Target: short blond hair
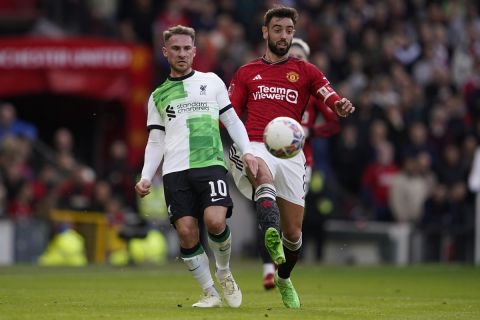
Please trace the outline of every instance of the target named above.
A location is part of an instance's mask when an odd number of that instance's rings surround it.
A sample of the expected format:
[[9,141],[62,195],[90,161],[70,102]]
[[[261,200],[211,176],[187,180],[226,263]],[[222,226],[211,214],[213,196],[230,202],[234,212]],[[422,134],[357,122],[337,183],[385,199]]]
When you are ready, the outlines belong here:
[[164,43],[165,43],[174,35],[187,35],[191,37],[193,42],[195,41],[195,31],[193,28],[184,26],[182,25],[178,25],[169,28],[163,32]]

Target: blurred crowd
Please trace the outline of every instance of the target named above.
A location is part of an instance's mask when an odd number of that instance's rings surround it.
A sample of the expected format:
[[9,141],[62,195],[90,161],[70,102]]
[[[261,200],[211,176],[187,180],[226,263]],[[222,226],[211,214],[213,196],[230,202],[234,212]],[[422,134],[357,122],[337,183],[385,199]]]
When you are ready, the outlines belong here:
[[136,171],[127,163],[127,145],[122,141],[116,141],[111,144],[107,161],[108,165],[103,172],[96,170],[83,161],[81,156],[76,153],[74,135],[68,128],[62,127],[55,130],[53,141],[44,142],[39,140],[35,125],[17,118],[17,112],[13,103],[0,102],[0,216],[7,216],[14,220],[18,220],[24,218],[35,217],[47,219],[50,211],[55,208],[83,211],[107,212],[113,224],[122,224],[124,217],[123,210],[136,210],[136,199],[131,189],[134,184]]
[[[317,141],[316,171],[326,182],[316,194],[329,199],[328,214],[334,218],[361,221],[394,221],[411,224],[425,235],[427,260],[471,260],[473,241],[474,197],[466,184],[480,136],[480,6],[477,0],[435,0],[286,0],[282,1],[240,0],[98,0],[80,1],[27,0],[11,2],[10,12],[28,12],[30,24],[21,23],[9,33],[62,37],[81,35],[105,37],[145,44],[155,52],[155,83],[160,83],[168,73],[168,66],[161,55],[162,32],[171,25],[182,24],[194,27],[197,32],[195,65],[196,70],[217,72],[227,84],[239,66],[261,54],[264,44],[260,31],[264,11],[277,3],[296,7],[300,15],[295,35],[304,39],[312,48],[311,61],[323,71],[341,94],[351,99],[358,108],[354,115],[342,121],[341,133],[327,141]],[[40,214],[48,207],[63,206],[83,210],[99,210],[112,213],[126,207],[137,210],[132,190],[134,174],[125,161],[126,148],[123,142],[113,144],[106,172],[99,174],[76,159],[72,149],[72,134],[65,128],[59,129],[52,144],[52,160],[40,165],[31,163],[31,142],[36,136],[34,128],[18,125],[13,137],[1,131],[1,163],[2,179],[0,196],[3,209],[14,219],[23,215]],[[319,197],[310,197],[309,206],[316,206]],[[4,119],[5,104],[2,108],[2,127]]]

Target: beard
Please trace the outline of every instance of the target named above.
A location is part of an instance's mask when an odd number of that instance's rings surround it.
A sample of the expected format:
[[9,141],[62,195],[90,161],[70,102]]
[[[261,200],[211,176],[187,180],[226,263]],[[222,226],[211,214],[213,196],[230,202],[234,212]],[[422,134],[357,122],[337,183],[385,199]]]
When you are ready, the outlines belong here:
[[267,42],[269,50],[276,55],[280,57],[285,55],[288,53],[291,46],[291,42],[285,41],[287,44],[288,45],[284,48],[278,48],[275,43],[268,38],[268,40]]
[[171,69],[172,69],[177,73],[181,74],[184,73],[192,67],[192,63],[189,63],[187,60],[187,62],[181,65],[181,66],[177,64],[174,63],[170,64]]

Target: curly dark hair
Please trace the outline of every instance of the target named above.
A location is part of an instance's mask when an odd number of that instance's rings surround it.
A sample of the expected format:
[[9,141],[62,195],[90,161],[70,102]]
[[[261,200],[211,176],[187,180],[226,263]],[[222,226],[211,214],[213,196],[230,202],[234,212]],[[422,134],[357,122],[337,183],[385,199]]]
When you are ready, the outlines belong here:
[[267,11],[264,17],[264,26],[268,26],[268,25],[273,17],[282,18],[288,18],[292,19],[294,25],[296,24],[298,17],[298,13],[296,9],[294,8],[282,6],[279,6],[272,8]]

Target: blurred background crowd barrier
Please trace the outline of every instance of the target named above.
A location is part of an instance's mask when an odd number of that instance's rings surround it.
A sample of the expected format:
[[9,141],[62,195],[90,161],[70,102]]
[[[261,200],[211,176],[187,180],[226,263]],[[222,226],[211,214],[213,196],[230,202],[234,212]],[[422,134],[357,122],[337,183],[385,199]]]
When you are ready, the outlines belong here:
[[[313,138],[315,166],[307,200],[304,230],[304,261],[349,264],[392,263],[398,265],[429,262],[480,263],[480,210],[476,210],[476,198],[480,188],[480,24],[480,7],[477,0],[441,0],[304,0],[266,1],[234,0],[63,0],[0,0],[0,264],[31,263],[80,266],[90,263],[122,265],[141,263],[161,264],[178,255],[178,243],[167,219],[160,172],[156,178],[153,195],[141,200],[136,197],[133,187],[141,168],[146,138],[146,102],[151,91],[166,78],[169,69],[161,53],[163,31],[170,26],[180,24],[192,26],[197,30],[195,70],[215,72],[228,84],[239,66],[261,55],[264,49],[260,28],[264,11],[276,3],[294,6],[300,15],[295,34],[310,44],[312,62],[324,72],[337,90],[356,105],[357,113],[341,122],[342,132],[329,139]],[[257,257],[255,222],[252,205],[233,190],[235,213],[230,223],[234,237],[233,250],[237,257]]]

